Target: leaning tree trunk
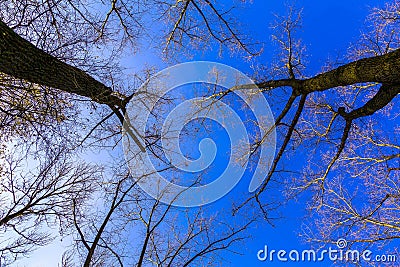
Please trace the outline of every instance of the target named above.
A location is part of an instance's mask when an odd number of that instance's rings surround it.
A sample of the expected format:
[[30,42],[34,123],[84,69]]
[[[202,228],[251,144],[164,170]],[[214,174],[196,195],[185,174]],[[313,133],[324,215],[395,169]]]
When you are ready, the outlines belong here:
[[[91,99],[102,104],[121,106],[122,99],[117,96],[110,88],[95,79],[83,71],[67,64],[39,49],[18,35],[4,23],[0,20],[0,71],[13,77],[25,80],[34,83],[59,89],[69,93],[74,93]],[[400,84],[400,48],[394,51],[385,55],[366,58],[349,63],[327,72],[322,73],[314,77],[303,80],[290,79],[269,81],[259,84],[260,87],[271,87],[290,86],[299,89],[299,93],[310,93],[316,91],[322,91],[335,87],[367,82],[376,82],[391,85],[396,85]]]
[[0,19],[0,71],[15,78],[24,80],[33,83],[58,89],[69,93],[73,93],[82,96],[87,97],[98,103],[119,106],[121,105],[121,99],[115,95],[111,89],[102,83],[98,81],[83,71],[77,68],[67,64],[61,61],[47,53],[39,49],[29,42],[21,37],[17,34],[3,22]]

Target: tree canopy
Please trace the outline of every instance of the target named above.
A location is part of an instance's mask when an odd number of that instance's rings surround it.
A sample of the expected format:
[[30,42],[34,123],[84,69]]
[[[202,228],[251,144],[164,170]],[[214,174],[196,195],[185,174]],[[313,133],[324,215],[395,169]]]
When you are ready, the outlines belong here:
[[[276,211],[285,214],[284,204],[305,196],[304,209],[311,211],[302,235],[311,244],[329,244],[344,236],[354,247],[387,246],[391,249],[400,236],[400,193],[397,95],[400,91],[400,2],[393,0],[382,7],[370,9],[367,26],[358,25],[363,32],[356,43],[350,44],[339,60],[326,63],[318,73],[308,70],[305,49],[301,39],[302,10],[289,6],[285,16],[277,16],[272,28],[278,56],[274,64],[262,61],[263,43],[250,34],[238,13],[253,3],[230,3],[205,0],[157,1],[39,0],[0,0],[0,127],[1,133],[0,204],[0,266],[14,263],[37,249],[50,243],[58,236],[71,238],[73,243],[60,260],[62,266],[187,266],[224,264],[226,253],[246,240],[253,227],[274,224]],[[191,55],[217,49],[222,57],[233,57],[254,66],[250,74],[257,85],[259,91],[268,101],[274,113],[273,127],[265,131],[267,136],[272,130],[277,131],[277,150],[264,181],[255,192],[243,194],[228,200],[229,206],[217,213],[212,204],[196,208],[180,209],[151,198],[139,189],[140,178],[130,171],[120,149],[124,129],[141,150],[163,161],[161,133],[157,126],[163,118],[162,110],[174,102],[166,96],[152,114],[154,122],[143,137],[134,128],[139,122],[131,119],[128,129],[124,125],[128,103],[141,93],[139,89],[143,82],[157,72],[160,67],[143,64],[135,75],[128,76],[123,65],[124,54],[150,48],[168,65],[189,60]],[[206,97],[233,103],[235,91],[255,89],[250,85],[242,84],[234,88],[210,89]],[[255,134],[251,139],[250,161],[257,163],[260,146],[269,138]],[[164,161],[160,172],[171,177],[180,176],[169,163]],[[86,158],[109,153],[107,160]],[[196,135],[194,131],[186,133],[189,138]],[[144,94],[142,100],[153,96]],[[279,189],[278,199],[273,191]],[[200,127],[208,128],[205,121]]]

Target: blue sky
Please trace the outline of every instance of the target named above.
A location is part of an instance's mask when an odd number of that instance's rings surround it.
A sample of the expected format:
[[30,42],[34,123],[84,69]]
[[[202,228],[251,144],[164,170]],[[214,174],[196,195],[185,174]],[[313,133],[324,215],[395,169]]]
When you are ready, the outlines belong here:
[[[296,6],[303,9],[303,25],[298,34],[306,48],[308,62],[307,67],[307,75],[317,74],[325,64],[328,59],[334,60],[345,56],[351,43],[356,42],[366,22],[366,17],[369,13],[371,8],[382,5],[382,1],[297,1]],[[245,246],[240,246],[239,249],[242,255],[229,255],[230,262],[226,266],[331,266],[330,262],[309,263],[273,262],[261,262],[257,260],[256,253],[266,245],[271,249],[299,250],[310,249],[310,245],[304,243],[298,235],[301,231],[302,221],[305,214],[305,200],[307,195],[297,201],[289,203],[279,209],[282,219],[274,221],[275,227],[265,224],[249,230],[252,238],[247,241]],[[248,25],[248,33],[254,34],[255,39],[264,41],[264,53],[256,61],[268,64],[273,59],[275,50],[270,37],[271,31],[270,26],[274,19],[273,12],[284,16],[286,7],[280,1],[254,1],[243,12],[251,15],[242,20],[243,25]],[[222,58],[217,55],[217,48],[213,51],[194,56],[193,60],[207,60],[220,62],[234,67],[246,73],[251,73],[251,63],[225,54]],[[235,193],[240,195],[240,189],[235,189],[224,198],[235,198]],[[213,203],[217,207],[223,204]],[[238,185],[243,188],[247,185]],[[302,152],[306,154],[307,150]],[[224,202],[223,198],[220,202]]]
[[[319,72],[324,65],[327,59],[343,58],[346,53],[350,43],[356,42],[366,21],[366,17],[369,13],[371,7],[381,6],[383,1],[313,1],[297,1],[295,6],[303,8],[303,26],[298,33],[306,47],[308,59],[307,74],[311,75]],[[310,249],[310,244],[304,244],[298,235],[301,230],[302,219],[305,214],[305,197],[296,203],[291,202],[280,209],[283,218],[275,222],[275,228],[266,224],[262,227],[253,230],[253,238],[247,242],[246,248],[242,252],[244,256],[235,256],[232,260],[231,266],[330,266],[330,262],[318,263],[304,263],[261,262],[257,260],[256,253],[266,245],[271,249],[283,249],[287,250],[296,249]],[[252,15],[247,22],[255,26],[250,28],[260,36],[266,36],[265,40],[268,41],[270,30],[268,26],[273,20],[271,13],[285,14],[285,8],[281,1],[255,1],[250,7]],[[273,51],[267,42],[262,57],[267,61],[274,57]],[[249,66],[239,60],[234,60],[234,66],[240,70],[245,71]],[[222,63],[229,64],[229,58],[223,58]],[[308,151],[303,151],[305,155]]]
[[[366,18],[371,8],[382,5],[381,1],[314,1],[297,1],[296,6],[303,9],[303,27],[299,30],[298,35],[306,47],[307,63],[307,75],[317,74],[325,65],[327,60],[343,59],[347,53],[350,44],[357,41],[366,23]],[[241,245],[235,248],[243,255],[225,254],[228,260],[225,266],[331,266],[329,261],[315,263],[311,262],[306,263],[280,262],[260,262],[257,258],[257,252],[266,245],[271,249],[284,249],[288,251],[292,249],[303,250],[310,249],[310,244],[305,244],[299,236],[305,213],[307,194],[296,202],[292,201],[277,210],[282,218],[274,221],[274,227],[266,223],[250,229],[251,238],[245,242],[245,246]],[[270,27],[275,18],[273,14],[285,15],[286,8],[281,1],[253,1],[253,3],[245,6],[243,10],[235,10],[247,34],[253,35],[254,39],[264,42],[264,53],[256,59],[258,63],[269,64],[275,57],[276,48],[272,43],[270,36],[272,32]],[[252,62],[246,61],[239,57],[232,56],[225,52],[221,58],[218,54],[218,47],[213,47],[212,51],[202,52],[198,54],[194,54],[191,60],[206,60],[219,62],[233,67],[245,73],[252,73],[251,66]],[[222,199],[211,204],[215,210],[221,210],[230,200],[239,198],[248,185],[245,177],[238,186]],[[149,61],[162,66],[167,65],[153,55],[148,55],[144,53],[140,55],[140,61]],[[220,171],[221,167],[226,165],[226,159],[219,158],[210,168],[215,168],[209,173],[214,175]],[[223,139],[224,135],[216,125],[211,135],[216,135],[217,139]],[[297,164],[300,169],[302,159],[297,159],[287,164]],[[219,145],[221,149],[226,149],[226,142],[222,140]],[[196,140],[191,140],[189,147],[195,147]],[[199,154],[192,150],[192,155],[195,159]],[[204,137],[213,137],[206,135],[198,135],[199,140]],[[239,16],[242,14],[251,14],[251,16]],[[306,155],[306,150],[298,152]],[[135,62],[135,58],[131,57],[131,62]],[[335,250],[335,244],[331,247]]]

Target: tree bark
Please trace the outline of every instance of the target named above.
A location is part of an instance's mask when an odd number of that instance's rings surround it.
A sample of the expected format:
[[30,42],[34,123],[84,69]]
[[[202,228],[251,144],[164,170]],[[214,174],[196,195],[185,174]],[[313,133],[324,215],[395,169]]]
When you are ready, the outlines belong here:
[[33,83],[58,89],[67,92],[90,98],[97,103],[118,106],[122,106],[122,99],[113,93],[111,88],[98,81],[83,71],[77,68],[67,64],[61,61],[47,53],[39,49],[29,42],[21,37],[10,28],[6,24],[0,20],[0,71],[15,78],[24,80]]
[[312,78],[304,80],[302,83],[302,93],[308,93],[316,91],[322,91],[330,88],[368,82],[374,82],[393,85],[394,84],[400,84],[400,48],[394,51],[380,56],[371,57],[362,59],[346,64],[335,69],[318,75]]
[[307,79],[293,79],[271,80],[256,84],[261,88],[271,89],[279,87],[288,86],[297,89],[297,94],[306,94],[318,91],[322,91],[340,86],[345,86],[360,83],[373,82],[391,85],[400,85],[400,48],[394,51],[380,56],[365,58],[357,60]]

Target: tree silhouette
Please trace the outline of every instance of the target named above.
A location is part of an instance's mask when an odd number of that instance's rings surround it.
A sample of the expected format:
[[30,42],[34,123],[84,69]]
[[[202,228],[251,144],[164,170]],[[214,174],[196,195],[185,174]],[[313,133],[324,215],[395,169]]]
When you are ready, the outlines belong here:
[[[90,147],[113,147],[119,144],[127,105],[136,92],[123,86],[116,79],[123,80],[117,57],[125,47],[134,49],[150,34],[164,39],[158,46],[162,56],[174,60],[178,51],[201,50],[219,44],[221,49],[238,50],[250,57],[258,56],[257,46],[245,37],[216,2],[205,0],[170,1],[111,1],[110,7],[95,0],[88,5],[79,0],[57,1],[48,0],[38,1],[1,1],[0,22],[0,104],[2,141],[18,147],[11,153],[6,146],[1,152],[4,163],[1,170],[0,229],[4,241],[0,241],[0,260],[10,263],[39,246],[51,243],[52,235],[38,231],[57,222],[60,228],[67,226],[74,230],[64,232],[76,237],[75,247],[64,254],[62,266],[72,266],[78,257],[84,266],[106,266],[129,263],[142,267],[151,263],[160,266],[187,266],[198,260],[206,265],[212,256],[243,240],[245,231],[256,219],[250,215],[247,223],[225,224],[204,214],[201,209],[194,211],[177,211],[170,205],[162,205],[141,193],[124,163],[119,162],[110,176],[105,175],[104,168],[73,160],[75,155]],[[400,235],[399,204],[399,146],[397,138],[397,96],[400,91],[400,66],[399,29],[400,3],[396,0],[389,3],[382,9],[373,9],[369,18],[370,26],[355,44],[350,47],[345,63],[328,65],[320,73],[310,75],[304,62],[305,52],[297,31],[301,26],[302,12],[290,7],[287,17],[277,17],[273,39],[279,47],[279,60],[269,73],[258,73],[256,82],[260,90],[279,111],[275,118],[274,128],[282,138],[278,140],[278,149],[269,172],[260,188],[233,208],[234,215],[254,204],[262,211],[264,218],[268,220],[271,201],[266,194],[274,178],[287,181],[285,191],[290,199],[304,192],[312,192],[308,208],[315,212],[312,230],[304,233],[308,241],[328,243],[345,234],[350,242],[365,244],[398,239]],[[138,136],[133,120],[126,131],[143,151],[148,150],[161,158],[157,145],[158,135]],[[143,229],[143,240],[138,241],[140,249],[134,256],[126,254],[127,241],[118,230],[128,226]],[[290,170],[283,164],[288,157],[305,158],[303,169]],[[210,96],[220,100],[239,90],[246,90],[249,86],[244,84]],[[145,24],[156,18],[157,23],[166,22],[166,31],[149,30]],[[24,173],[22,161],[40,158],[34,171]],[[103,208],[96,209],[92,201],[98,194],[108,201]],[[252,145],[251,153],[255,155],[261,144],[268,139],[261,135]],[[186,219],[186,227],[170,227],[178,222],[177,213]],[[107,50],[100,59],[96,57],[98,46]],[[108,10],[103,17],[91,4]],[[361,198],[364,204],[361,208],[356,200]],[[388,125],[393,126],[393,132],[387,133]],[[87,113],[93,114],[94,120],[88,119]],[[88,130],[84,136],[80,129]],[[212,231],[217,224],[220,230]]]

